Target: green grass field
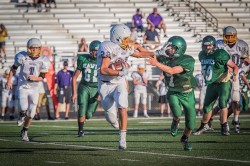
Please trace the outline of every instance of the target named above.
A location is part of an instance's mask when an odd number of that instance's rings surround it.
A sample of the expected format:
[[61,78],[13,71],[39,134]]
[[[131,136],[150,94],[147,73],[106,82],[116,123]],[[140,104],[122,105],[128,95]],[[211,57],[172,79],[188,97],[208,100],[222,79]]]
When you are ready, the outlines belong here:
[[[30,142],[24,142],[20,140],[19,133],[21,129],[16,126],[16,122],[0,122],[0,166],[11,165],[11,166],[22,165],[101,165],[168,165],[225,165],[250,165],[250,114],[241,116],[241,134],[234,133],[232,125],[231,126],[230,136],[221,136],[219,121],[215,119],[214,126],[215,131],[210,131],[198,136],[191,136],[190,139],[193,149],[191,152],[184,151],[180,142],[184,125],[184,118],[181,119],[180,130],[181,133],[176,137],[172,137],[169,130],[172,120],[169,118],[133,119],[129,119],[127,138],[127,150],[123,151],[118,151],[118,131],[114,129],[103,119],[94,119],[90,120],[85,123],[85,136],[81,138],[76,137],[77,131],[77,124],[76,120],[66,121],[33,121],[29,131]],[[196,129],[200,124],[200,118],[197,118]],[[231,122],[231,118],[228,120]]]

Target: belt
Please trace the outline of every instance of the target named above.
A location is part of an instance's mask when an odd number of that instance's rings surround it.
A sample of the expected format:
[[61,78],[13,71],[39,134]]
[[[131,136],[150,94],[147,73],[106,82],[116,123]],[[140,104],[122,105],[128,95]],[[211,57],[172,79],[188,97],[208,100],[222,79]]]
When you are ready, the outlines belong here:
[[100,80],[105,83],[110,83],[110,81],[108,81]]
[[63,86],[59,88],[63,88],[66,89],[70,87],[71,86]]

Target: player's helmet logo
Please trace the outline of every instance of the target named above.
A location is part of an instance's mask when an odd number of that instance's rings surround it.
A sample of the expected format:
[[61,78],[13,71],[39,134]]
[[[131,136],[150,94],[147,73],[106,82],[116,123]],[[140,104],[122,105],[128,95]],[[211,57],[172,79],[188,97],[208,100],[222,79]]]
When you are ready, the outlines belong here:
[[204,37],[202,41],[202,52],[203,50],[206,54],[210,54],[214,52],[216,48],[216,40],[213,36],[207,35],[209,36]]
[[100,41],[96,40],[95,40],[91,42],[89,47],[90,53],[90,57],[95,60],[96,60],[97,56],[97,52],[99,47],[101,43]]
[[132,48],[134,44],[134,42],[130,40],[130,36],[131,32],[128,26],[127,26],[123,24],[118,24],[111,28],[110,33],[110,41],[119,45],[122,49],[127,50],[132,50]]
[[225,44],[230,44],[228,45],[235,44],[237,40],[237,32],[235,28],[231,26],[227,26],[229,27],[225,27],[223,30],[223,39]]
[[42,45],[40,40],[36,38],[31,38],[27,43],[27,50],[28,56],[32,57],[33,58],[38,58],[41,54],[42,49]]
[[184,54],[186,50],[186,42],[183,37],[178,36],[174,36],[172,37],[164,44],[163,49],[164,49],[166,54],[170,57],[179,57],[183,55],[184,55]]

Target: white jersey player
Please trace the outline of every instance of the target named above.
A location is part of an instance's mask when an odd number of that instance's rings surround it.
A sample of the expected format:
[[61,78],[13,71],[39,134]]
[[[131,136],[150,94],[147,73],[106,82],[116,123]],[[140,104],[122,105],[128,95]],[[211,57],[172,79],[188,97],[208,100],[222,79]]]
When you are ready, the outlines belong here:
[[[5,86],[7,82],[9,76],[10,70],[11,69],[6,69],[3,76],[4,77],[0,77],[0,81],[2,92],[2,101],[1,99],[2,109],[1,116],[4,120],[6,117],[5,118],[7,111],[13,116],[12,112],[11,111],[13,110],[11,110],[13,106],[14,102],[13,101],[13,91],[14,90],[10,89],[9,90],[5,88]],[[15,86],[17,83],[15,76],[14,78],[13,76],[12,81],[13,86]],[[7,110],[6,109],[7,107]]]
[[19,127],[24,123],[23,129],[21,131],[21,136],[23,141],[29,141],[28,134],[28,129],[35,114],[38,101],[39,93],[39,81],[42,81],[48,71],[50,64],[49,58],[41,54],[42,45],[40,40],[36,38],[31,38],[27,43],[27,52],[23,51],[16,54],[15,57],[15,61],[11,69],[10,75],[5,88],[10,89],[12,86],[11,80],[14,73],[19,66],[20,68],[19,78],[18,85],[18,91],[19,93],[18,98],[21,111],[19,113],[19,117],[17,122]]
[[197,113],[198,116],[201,116],[201,114],[203,107],[205,97],[206,91],[206,87],[204,78],[202,74],[196,74],[195,77],[198,87],[199,91],[199,109]]
[[[237,38],[237,32],[235,28],[231,26],[230,26],[223,28],[223,40],[221,40],[217,41],[217,47],[223,49],[227,51],[231,57],[232,61],[241,69],[243,62],[249,62],[249,48],[247,43],[242,40],[238,39]],[[236,81],[232,81],[232,96],[231,94],[232,105],[234,116],[233,124],[236,126],[239,126],[239,122],[238,117],[240,113],[239,105],[240,97],[240,92],[239,77],[239,73],[235,76],[237,77]],[[235,127],[235,131],[239,134],[239,127]]]
[[[107,121],[115,128],[120,129],[119,149],[126,149],[126,141],[127,119],[128,95],[126,81],[126,77],[129,69],[123,66],[121,71],[115,70],[109,67],[113,63],[121,61],[126,62],[130,55],[137,57],[144,57],[153,56],[154,54],[148,51],[139,45],[135,45],[130,39],[130,30],[125,24],[119,24],[110,29],[110,41],[106,41],[102,42],[98,49],[97,62],[97,66],[99,71],[98,76],[98,91],[100,95],[102,105],[105,111],[105,116]],[[118,109],[120,123],[118,123],[117,116],[117,111]]]
[[136,118],[138,117],[138,112],[140,100],[141,98],[141,104],[142,102],[144,116],[147,118],[149,118],[148,114],[147,113],[147,89],[148,77],[149,77],[147,72],[145,72],[145,69],[144,64],[139,64],[137,68],[137,71],[135,71],[131,74],[132,80],[133,78],[134,90],[134,104],[135,102],[134,109],[134,113],[133,117]]

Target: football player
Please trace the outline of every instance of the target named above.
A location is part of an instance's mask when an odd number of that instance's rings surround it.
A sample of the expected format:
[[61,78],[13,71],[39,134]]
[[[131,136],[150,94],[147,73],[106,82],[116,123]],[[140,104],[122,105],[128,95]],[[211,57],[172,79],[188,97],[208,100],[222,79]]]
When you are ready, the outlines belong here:
[[[0,77],[0,82],[2,94],[1,97],[2,95],[2,100],[1,100],[2,105],[2,109],[1,116],[3,119],[4,121],[6,118],[6,113],[9,112],[10,112],[10,119],[12,120],[14,117],[13,113],[14,113],[12,109],[14,104],[13,99],[13,91],[12,89],[8,90],[5,87],[6,84],[9,77],[10,71],[9,67],[8,69],[5,70],[3,77]],[[13,86],[15,86],[17,82],[16,77],[14,77],[13,76],[12,81]]]
[[16,54],[14,63],[11,68],[10,74],[8,80],[6,84],[6,89],[12,89],[12,77],[16,70],[20,67],[19,79],[18,84],[18,91],[19,93],[18,98],[20,106],[20,110],[19,115],[17,122],[18,126],[24,125],[21,131],[21,136],[23,141],[29,141],[28,132],[29,127],[36,112],[37,103],[38,103],[39,92],[38,87],[39,81],[42,81],[48,71],[50,64],[49,58],[41,54],[42,45],[40,40],[36,38],[30,38],[27,43],[27,51],[23,51]]
[[[96,110],[97,106],[98,91],[97,74],[97,60],[96,62],[98,48],[101,43],[100,41],[96,40],[95,40],[90,43],[89,50],[90,50],[89,54],[86,54],[78,55],[77,63],[77,67],[73,77],[72,80],[72,102],[76,102],[75,101],[77,97],[78,109],[78,137],[80,137],[84,136],[84,129],[83,131],[84,122],[88,119],[92,118],[93,115]],[[76,85],[77,87],[76,81],[78,77],[82,72],[82,78],[77,91],[76,89]]]
[[[144,48],[140,45],[136,44],[136,46],[130,39],[130,29],[126,25],[122,24],[118,24],[111,28],[110,33],[110,41],[106,41],[102,42],[98,50],[97,60],[98,72],[98,91],[101,98],[101,102],[103,107],[105,111],[105,116],[107,121],[115,128],[120,129],[119,149],[126,149],[126,140],[127,122],[128,92],[126,86],[126,76],[129,70],[125,65],[127,61],[129,56],[140,57],[145,57],[154,56],[154,53],[150,52]],[[122,70],[114,70],[109,66],[113,64],[118,62],[122,62]],[[117,108],[119,115],[119,121],[118,123],[117,116]]]
[[240,110],[244,111],[248,111],[249,99],[248,94],[250,87],[250,75],[249,68],[250,70],[249,66],[243,67],[243,69],[246,69],[240,72],[240,87],[241,93],[242,105],[240,109]]
[[191,133],[195,126],[196,114],[195,106],[194,87],[196,86],[195,79],[193,75],[195,61],[193,57],[185,54],[186,48],[187,47],[185,39],[179,36],[173,36],[167,41],[158,53],[155,58],[151,58],[147,61],[152,65],[157,67],[164,72],[166,83],[168,87],[168,91],[167,96],[172,114],[173,115],[173,119],[171,127],[171,134],[174,138],[178,133],[178,128],[180,120],[180,116],[182,115],[182,107],[185,114],[185,129],[181,139],[182,144],[185,151],[191,151],[192,147],[188,140]]
[[140,99],[143,106],[143,112],[145,117],[148,118],[149,118],[148,114],[147,113],[147,88],[148,78],[148,74],[145,70],[144,64],[138,64],[137,71],[135,71],[131,74],[132,80],[133,78],[134,90],[134,101],[135,99],[134,112],[133,117],[136,118],[138,117],[138,111]]
[[[226,50],[230,56],[232,61],[237,65],[239,69],[242,68],[242,65],[244,61],[249,64],[249,49],[248,44],[244,41],[237,38],[237,32],[235,28],[231,26],[230,26],[223,28],[223,40],[218,40],[217,43],[217,47]],[[236,73],[236,81],[232,81],[232,92],[231,96],[233,113],[234,113],[234,118],[233,122],[235,131],[237,134],[239,129],[240,130],[239,122],[239,118],[238,117],[240,113],[239,105],[240,97],[240,92],[239,77],[239,73]],[[229,72],[232,74],[232,70],[230,68]]]
[[206,91],[206,87],[204,78],[201,73],[197,74],[196,73],[195,78],[198,86],[199,92],[199,108],[197,112],[197,116],[201,116],[204,102],[205,95]]
[[202,49],[199,54],[199,59],[201,63],[202,70],[202,74],[205,80],[207,87],[203,108],[203,118],[200,127],[192,134],[199,135],[203,132],[209,129],[208,122],[212,114],[212,109],[218,97],[218,104],[221,110],[220,120],[221,122],[221,134],[227,136],[229,135],[227,120],[227,116],[228,112],[227,103],[229,100],[231,91],[231,87],[230,76],[228,70],[228,66],[232,68],[233,76],[232,81],[236,81],[237,77],[238,69],[237,65],[231,60],[229,54],[225,50],[216,48],[216,39],[212,36],[205,36],[202,41]]

